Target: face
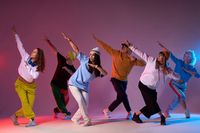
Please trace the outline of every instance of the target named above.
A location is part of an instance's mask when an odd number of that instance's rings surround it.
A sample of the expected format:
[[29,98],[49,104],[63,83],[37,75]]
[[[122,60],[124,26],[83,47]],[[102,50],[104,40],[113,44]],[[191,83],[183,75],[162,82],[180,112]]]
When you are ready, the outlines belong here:
[[163,54],[159,54],[157,58],[157,61],[162,65],[166,64],[165,63],[165,59],[166,60],[164,55]]
[[122,46],[122,52],[125,53],[129,54],[130,56],[132,54],[132,50],[129,48],[125,46]]
[[91,51],[89,55],[89,58],[91,62],[94,62],[95,58],[95,52]]
[[36,60],[38,56],[38,49],[34,49],[31,54],[30,57],[34,60]]
[[73,62],[70,57],[66,57],[66,62],[67,64],[72,65]]
[[192,57],[191,53],[187,52],[185,52],[183,59],[185,64],[190,64],[192,61]]

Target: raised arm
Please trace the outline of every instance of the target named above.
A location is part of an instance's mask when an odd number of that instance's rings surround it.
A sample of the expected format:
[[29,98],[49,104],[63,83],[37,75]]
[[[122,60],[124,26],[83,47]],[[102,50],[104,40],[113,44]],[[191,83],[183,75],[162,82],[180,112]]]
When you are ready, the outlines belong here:
[[93,34],[93,37],[96,42],[100,47],[104,49],[111,55],[112,55],[112,54],[115,50],[106,43],[99,39]]
[[163,48],[163,51],[167,51],[170,52],[163,44],[158,41],[157,40],[158,45],[162,48]]
[[176,57],[175,57],[173,53],[169,50],[161,43],[158,41],[157,40],[158,45],[162,48],[163,48],[163,51],[166,52],[170,52],[170,57],[174,63],[176,63],[180,60]]
[[69,43],[76,55],[78,55],[79,51],[79,49],[75,43],[70,39],[72,38],[67,37],[67,36],[63,31],[62,34],[65,40]]
[[150,56],[149,56],[145,53],[136,48],[132,43],[129,47],[133,52],[146,62],[149,60],[153,60],[154,58]]
[[18,34],[14,25],[12,28],[12,31],[15,37],[17,45],[18,50],[22,58],[25,58],[27,53],[24,48],[23,45],[23,43],[22,43]]
[[46,36],[45,39],[45,40],[48,44],[51,49],[55,55],[57,55],[57,51],[58,52],[56,48]]

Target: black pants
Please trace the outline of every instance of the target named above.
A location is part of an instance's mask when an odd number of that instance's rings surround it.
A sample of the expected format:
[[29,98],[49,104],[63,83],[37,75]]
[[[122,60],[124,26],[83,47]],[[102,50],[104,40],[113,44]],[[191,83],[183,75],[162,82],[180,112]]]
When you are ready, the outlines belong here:
[[111,78],[111,81],[117,94],[117,95],[116,99],[112,102],[108,108],[110,112],[111,111],[112,112],[113,110],[119,106],[119,104],[123,103],[124,106],[127,112],[130,112],[131,110],[129,103],[127,93],[126,95],[127,81],[121,81],[117,79],[113,78]]
[[157,113],[162,111],[161,110],[157,102],[157,94],[156,90],[153,90],[148,87],[145,85],[140,81],[139,82],[138,86],[140,90],[143,97],[144,101],[146,105],[147,106],[145,106],[140,110],[142,114],[143,114],[148,118],[150,118],[152,114],[153,115]]
[[62,92],[61,94],[61,89],[63,88],[60,88],[52,83],[51,84],[52,90],[54,97],[54,98],[56,102],[58,107],[57,106],[54,110],[55,113],[59,113],[61,111],[63,113],[68,113],[68,111],[66,107],[68,101],[65,100],[65,96]]

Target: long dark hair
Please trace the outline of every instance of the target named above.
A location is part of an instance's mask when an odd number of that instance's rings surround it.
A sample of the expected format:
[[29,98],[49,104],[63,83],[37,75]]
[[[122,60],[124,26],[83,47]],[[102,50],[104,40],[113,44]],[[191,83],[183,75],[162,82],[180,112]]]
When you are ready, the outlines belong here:
[[39,48],[37,48],[38,52],[37,56],[37,60],[34,62],[37,66],[37,71],[42,72],[44,71],[45,67],[45,58],[43,50]]
[[[100,68],[101,66],[100,56],[99,55],[95,53],[94,56],[94,62],[91,62],[89,58],[88,64],[89,63],[91,64],[98,65]],[[100,76],[100,71],[97,69],[93,67],[89,66],[89,70],[87,70],[91,73],[93,73],[93,71],[96,77]]]

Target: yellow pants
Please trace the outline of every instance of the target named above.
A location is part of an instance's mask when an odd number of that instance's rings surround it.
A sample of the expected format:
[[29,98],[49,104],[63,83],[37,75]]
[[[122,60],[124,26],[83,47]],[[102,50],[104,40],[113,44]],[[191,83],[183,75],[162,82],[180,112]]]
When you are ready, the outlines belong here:
[[35,114],[32,109],[34,103],[35,97],[36,84],[34,83],[28,84],[30,83],[26,83],[18,79],[17,79],[15,83],[15,89],[20,99],[22,107],[16,112],[15,111],[15,115],[18,117],[19,116],[23,116],[27,118],[31,119],[35,117]]

